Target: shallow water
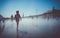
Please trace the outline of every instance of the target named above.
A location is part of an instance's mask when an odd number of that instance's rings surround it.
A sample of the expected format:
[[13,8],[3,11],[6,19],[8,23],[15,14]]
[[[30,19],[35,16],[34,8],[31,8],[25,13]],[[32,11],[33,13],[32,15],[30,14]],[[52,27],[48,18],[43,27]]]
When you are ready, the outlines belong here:
[[[44,19],[44,18],[39,17],[39,18],[33,18],[33,19],[32,18],[23,18],[22,20],[19,21],[18,34],[19,34],[19,38],[54,38],[54,34],[56,34],[56,31],[58,33],[59,31],[58,30],[60,29],[60,19],[56,20],[56,19],[52,19],[52,18],[48,19],[47,18]],[[7,38],[16,38],[16,35],[17,35],[17,30],[16,30],[17,28],[16,27],[17,27],[15,20],[12,21],[11,20],[6,20],[4,23],[4,24],[2,23],[2,25],[4,25],[5,27],[4,30],[2,34],[3,36]],[[57,29],[58,29],[58,30]]]

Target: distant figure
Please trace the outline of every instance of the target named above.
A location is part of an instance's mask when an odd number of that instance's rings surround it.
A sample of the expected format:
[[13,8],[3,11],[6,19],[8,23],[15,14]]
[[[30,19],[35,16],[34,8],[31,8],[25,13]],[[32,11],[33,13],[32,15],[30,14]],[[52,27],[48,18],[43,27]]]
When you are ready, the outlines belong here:
[[4,22],[5,20],[5,19],[1,14],[0,17],[0,23],[1,21]]
[[24,12],[22,17],[24,18]]
[[15,19],[18,26],[19,23],[19,20],[21,17],[19,13],[19,11],[16,11]]
[[2,20],[3,16],[1,14],[0,17],[0,23]]
[[13,15],[11,15],[11,19],[13,22]]
[[3,18],[3,24],[5,22],[5,18]]

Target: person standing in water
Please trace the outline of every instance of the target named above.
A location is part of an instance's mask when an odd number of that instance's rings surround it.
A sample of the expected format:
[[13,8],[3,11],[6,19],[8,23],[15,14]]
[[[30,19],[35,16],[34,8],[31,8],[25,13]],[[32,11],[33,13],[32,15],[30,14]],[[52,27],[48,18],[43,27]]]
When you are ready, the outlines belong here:
[[18,31],[18,27],[19,21],[21,18],[20,13],[19,15],[19,11],[16,11],[15,19],[17,24],[17,38],[19,38]]
[[15,19],[18,26],[19,22],[19,19],[21,19],[21,17],[19,13],[19,11],[16,11]]
[[13,21],[13,15],[11,15],[11,21]]

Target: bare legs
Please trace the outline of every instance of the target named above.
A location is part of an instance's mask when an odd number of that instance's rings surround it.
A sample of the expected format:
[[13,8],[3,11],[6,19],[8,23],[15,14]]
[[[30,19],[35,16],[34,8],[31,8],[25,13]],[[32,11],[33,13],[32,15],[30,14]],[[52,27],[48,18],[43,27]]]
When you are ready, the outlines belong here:
[[18,31],[18,29],[19,21],[16,21],[17,25],[17,38],[19,38]]

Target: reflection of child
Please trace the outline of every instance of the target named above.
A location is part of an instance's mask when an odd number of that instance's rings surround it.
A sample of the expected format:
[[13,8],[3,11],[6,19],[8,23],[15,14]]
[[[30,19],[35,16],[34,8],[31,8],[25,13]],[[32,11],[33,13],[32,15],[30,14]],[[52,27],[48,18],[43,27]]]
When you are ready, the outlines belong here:
[[16,11],[15,19],[18,26],[19,22],[19,18],[21,18],[20,13],[19,15],[19,11]]

